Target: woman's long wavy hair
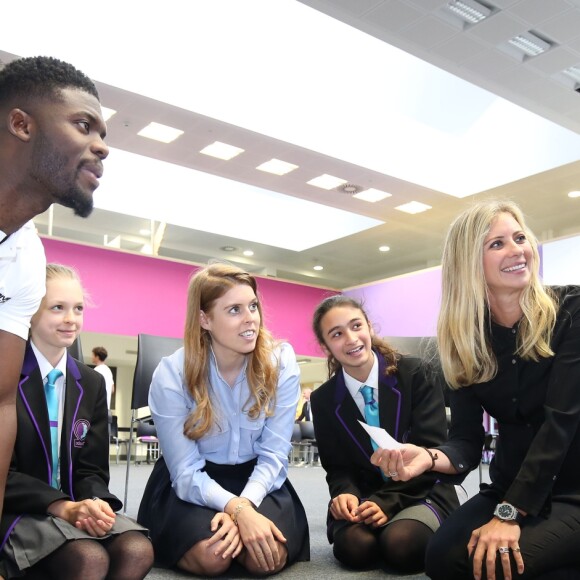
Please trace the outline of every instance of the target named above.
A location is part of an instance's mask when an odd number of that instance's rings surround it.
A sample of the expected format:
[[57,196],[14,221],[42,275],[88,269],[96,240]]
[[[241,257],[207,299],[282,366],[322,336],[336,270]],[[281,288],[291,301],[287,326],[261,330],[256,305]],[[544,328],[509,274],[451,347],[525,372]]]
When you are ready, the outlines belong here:
[[[188,291],[187,310],[184,335],[184,368],[185,382],[190,393],[196,403],[196,408],[185,421],[184,433],[189,439],[197,440],[210,430],[215,418],[215,414],[209,394],[209,364],[211,348],[211,334],[201,327],[200,315],[202,311],[209,317],[216,301],[236,285],[249,285],[258,297],[256,280],[253,276],[237,267],[223,263],[214,263],[195,273],[190,280]],[[276,344],[271,335],[263,325],[263,312],[258,299],[258,309],[260,316],[260,326],[255,349],[248,356],[246,372],[251,394],[245,405],[252,403],[248,411],[249,417],[256,419],[264,410],[268,417],[273,413],[278,379],[278,366],[272,361],[272,354]]]
[[[320,345],[328,350],[327,359],[329,378],[338,372],[343,367],[340,363],[330,352],[330,350],[324,339],[321,328],[322,320],[327,313],[334,308],[345,307],[351,307],[360,311],[371,329],[373,328],[361,303],[355,299],[342,295],[334,295],[323,300],[316,309],[313,316],[312,328],[317,340]],[[397,369],[397,362],[399,358],[399,353],[385,341],[377,336],[373,333],[371,337],[371,346],[382,355],[386,363],[385,375],[390,375],[395,373]]]
[[457,217],[450,227],[444,247],[442,263],[442,296],[437,332],[439,353],[445,378],[450,387],[455,389],[492,380],[497,373],[497,361],[491,347],[490,338],[491,314],[483,266],[483,254],[484,242],[496,218],[502,213],[509,213],[518,223],[529,242],[532,250],[531,277],[528,287],[521,293],[519,302],[523,315],[518,327],[516,354],[525,360],[536,360],[553,356],[550,343],[558,306],[554,294],[542,285],[539,274],[540,262],[537,239],[527,227],[522,212],[515,203],[508,201],[486,201],[473,206]]

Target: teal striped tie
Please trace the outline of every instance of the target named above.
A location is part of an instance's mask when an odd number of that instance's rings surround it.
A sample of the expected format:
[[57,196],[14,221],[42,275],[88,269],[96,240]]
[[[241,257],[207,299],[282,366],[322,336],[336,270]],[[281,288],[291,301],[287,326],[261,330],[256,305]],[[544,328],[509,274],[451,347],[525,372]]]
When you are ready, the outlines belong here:
[[[374,398],[372,386],[364,385],[359,389],[364,399],[365,405],[364,412],[366,423],[371,426],[380,427],[378,404]],[[377,444],[371,439],[373,449],[377,449]]]
[[55,386],[56,380],[64,374],[59,369],[52,369],[47,376],[47,382],[45,385],[45,392],[50,425],[52,457],[52,475],[51,486],[58,489],[58,462],[59,458],[58,425],[59,399]]

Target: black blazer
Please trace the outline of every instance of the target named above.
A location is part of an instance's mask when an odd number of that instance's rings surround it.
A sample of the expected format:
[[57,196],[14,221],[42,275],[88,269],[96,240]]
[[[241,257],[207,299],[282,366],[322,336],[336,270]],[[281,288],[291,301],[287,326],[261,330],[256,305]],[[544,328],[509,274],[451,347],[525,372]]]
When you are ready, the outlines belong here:
[[53,489],[50,484],[52,464],[49,420],[43,382],[36,358],[28,343],[17,394],[17,436],[7,481],[2,518],[0,522],[0,539],[3,545],[12,528],[22,515],[45,514],[50,503],[63,499],[78,501],[89,498],[98,497],[108,502],[115,512],[122,508],[122,502],[108,491],[109,473],[109,445],[105,381],[102,376],[68,355],[63,423],[60,452],[60,477],[62,490]]
[[[439,482],[437,473],[426,473],[407,482],[389,480],[385,482],[379,469],[369,462],[373,451],[369,436],[357,421],[365,421],[345,384],[343,374],[340,370],[336,375],[312,393],[311,398],[316,439],[321,463],[325,470],[331,498],[344,493],[352,494],[362,500],[368,499],[378,504],[389,519],[403,509],[417,503],[424,503],[431,507],[439,519],[443,520],[459,504],[453,484]],[[446,417],[442,390],[428,382],[423,361],[417,358],[404,356],[399,360],[397,373],[388,377],[384,375],[385,365],[383,358],[376,353],[379,359],[379,409],[380,425],[398,441],[429,447],[437,446],[446,440]]]

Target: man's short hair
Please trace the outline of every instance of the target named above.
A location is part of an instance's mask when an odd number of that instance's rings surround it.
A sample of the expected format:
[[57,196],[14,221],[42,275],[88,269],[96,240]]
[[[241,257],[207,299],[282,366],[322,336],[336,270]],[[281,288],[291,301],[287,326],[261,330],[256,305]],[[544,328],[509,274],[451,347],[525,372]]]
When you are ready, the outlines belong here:
[[107,350],[103,347],[99,346],[92,349],[92,353],[101,361],[103,362],[107,359],[108,354]]
[[16,99],[25,98],[39,99],[46,98],[58,99],[61,89],[74,88],[87,92],[99,100],[99,96],[95,85],[90,78],[70,64],[52,57],[38,56],[17,59],[7,64],[0,71],[0,105],[9,104]]

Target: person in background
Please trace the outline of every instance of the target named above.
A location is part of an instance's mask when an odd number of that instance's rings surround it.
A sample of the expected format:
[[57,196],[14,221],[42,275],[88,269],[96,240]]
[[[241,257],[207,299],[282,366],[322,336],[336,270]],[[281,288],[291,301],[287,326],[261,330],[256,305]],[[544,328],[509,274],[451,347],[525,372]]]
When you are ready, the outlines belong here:
[[139,510],[138,521],[150,528],[157,560],[164,565],[205,577],[224,574],[235,560],[251,574],[263,576],[277,572],[296,561],[309,559],[309,532],[304,508],[287,478],[291,436],[300,391],[299,368],[292,348],[288,343],[277,344],[263,325],[262,308],[253,276],[234,266],[215,263],[195,273],[189,284],[183,348],[161,361],[153,376],[149,401],[163,455],[157,462],[149,479]]
[[451,386],[451,423],[448,443],[425,450],[408,444],[401,450],[377,452],[372,460],[386,472],[397,471],[397,481],[411,481],[427,469],[462,478],[480,464],[484,439],[483,411],[494,417],[500,430],[489,471],[491,484],[482,484],[480,492],[459,508],[443,525],[431,542],[426,557],[426,573],[435,580],[456,580],[472,577],[479,579],[580,579],[580,471],[577,466],[580,453],[580,290],[579,286],[547,287],[541,283],[538,244],[517,205],[507,201],[489,201],[473,206],[460,215],[450,227],[443,252],[441,308],[438,325],[438,341],[442,365],[447,383]]
[[3,540],[0,555],[6,577],[25,577],[62,580],[118,578],[140,580],[146,576],[153,563],[153,549],[145,528],[117,513],[123,505],[108,489],[109,474],[106,395],[103,377],[66,354],[80,332],[83,321],[84,295],[79,278],[74,270],[58,264],[49,264],[46,269],[46,294],[37,313],[33,316],[17,398],[17,437],[8,475],[3,515],[0,524],[0,536]]
[[325,471],[331,499],[327,519],[327,534],[336,558],[345,565],[357,569],[386,565],[400,573],[412,573],[423,569],[426,546],[443,521],[459,504],[453,485],[440,483],[435,473],[427,473],[413,482],[398,482],[394,471],[384,476],[370,461],[375,446],[359,422],[383,428],[400,443],[408,442],[427,447],[443,443],[446,435],[446,419],[442,390],[427,379],[427,365],[419,359],[399,354],[387,343],[375,335],[367,315],[358,301],[342,295],[326,298],[316,309],[313,320],[313,330],[322,349],[328,358],[329,380],[313,392],[311,397],[316,439],[320,460]]
[[107,404],[109,411],[111,407],[111,398],[115,388],[113,374],[110,368],[105,363],[108,356],[107,350],[101,346],[97,346],[92,349],[92,363],[95,365],[94,370],[103,376],[105,380],[107,395]]
[[296,419],[296,421],[312,421],[312,416],[310,398],[312,391],[313,390],[309,388],[305,388],[302,393],[304,401],[301,411],[299,415]]
[[102,163],[109,153],[104,140],[106,129],[95,85],[88,77],[69,64],[50,57],[31,57],[13,61],[0,69],[0,369],[0,511],[1,515],[7,472],[16,434],[15,400],[19,374],[22,366],[30,319],[37,309],[45,290],[45,254],[31,219],[56,203],[72,208],[78,216],[89,216],[93,206],[93,195],[103,171]]

